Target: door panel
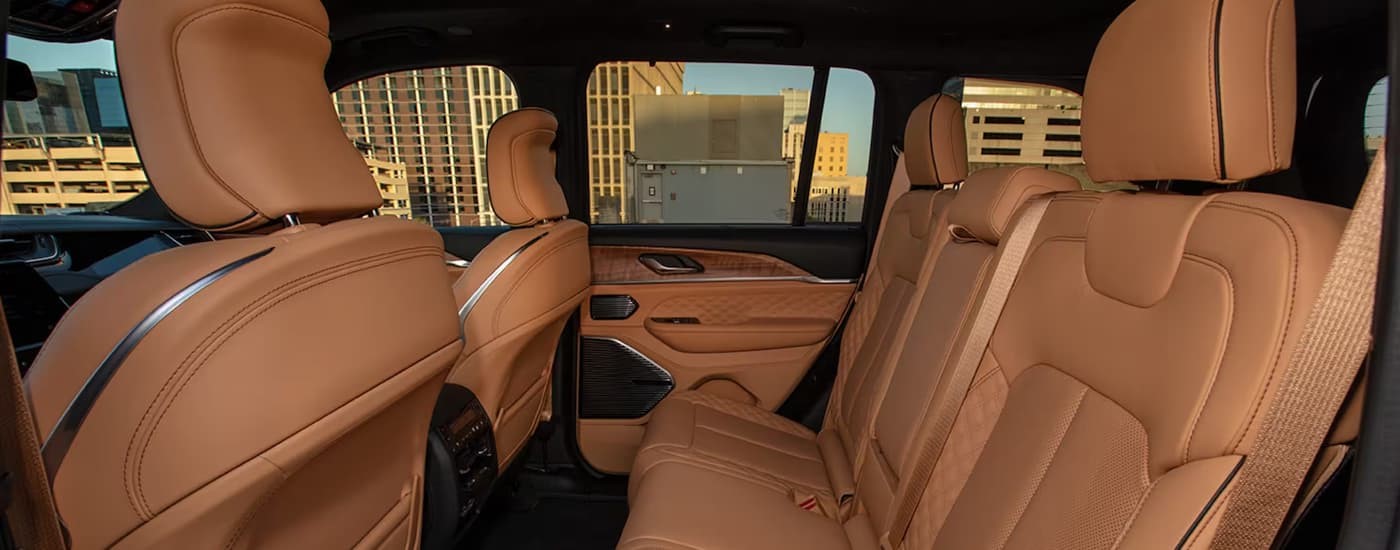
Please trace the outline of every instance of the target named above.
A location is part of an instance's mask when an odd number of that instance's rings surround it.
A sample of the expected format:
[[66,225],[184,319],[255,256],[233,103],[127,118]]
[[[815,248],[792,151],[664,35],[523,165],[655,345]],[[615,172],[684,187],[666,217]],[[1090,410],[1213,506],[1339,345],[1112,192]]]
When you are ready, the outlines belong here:
[[777,258],[811,275],[825,279],[856,279],[863,273],[866,250],[866,228],[853,225],[824,224],[799,227],[781,225],[730,225],[716,224],[694,225],[658,224],[650,225],[596,225],[590,225],[590,244],[597,246],[633,246],[683,248],[696,250],[750,252]]
[[[594,299],[586,300],[581,312],[580,334],[584,341],[580,364],[578,439],[582,456],[599,471],[623,473],[629,470],[653,404],[666,395],[695,388],[774,411],[785,400],[825,346],[846,309],[855,285],[850,279],[825,279],[776,257],[761,253],[633,245],[593,247]],[[678,266],[687,260],[697,264],[701,270],[671,273],[651,268],[641,260],[650,255],[670,257],[666,262]]]

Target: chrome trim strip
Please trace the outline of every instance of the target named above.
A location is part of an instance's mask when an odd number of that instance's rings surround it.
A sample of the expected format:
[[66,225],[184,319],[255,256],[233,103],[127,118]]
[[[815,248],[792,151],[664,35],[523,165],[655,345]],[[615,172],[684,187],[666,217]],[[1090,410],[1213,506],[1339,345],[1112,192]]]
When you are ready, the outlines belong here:
[[444,262],[448,265],[460,268],[468,268],[471,264],[471,262],[467,260],[457,259],[447,260]]
[[760,276],[748,277],[743,276],[729,277],[668,277],[664,279],[605,281],[592,281],[593,285],[605,286],[610,285],[625,285],[681,283],[734,282],[770,282],[793,281],[815,284],[855,284],[859,279],[828,279],[807,275],[805,276],[784,276],[764,277]]
[[41,451],[49,482],[52,483],[58,469],[70,448],[79,429],[100,395],[124,361],[134,349],[154,327],[192,297],[237,269],[272,252],[274,248],[268,248],[236,260],[205,275],[182,289],[159,305],[149,313],[119,341],[87,379],[62,414],[45,440]]
[[[637,356],[664,373],[668,381],[674,386],[675,382],[674,377],[668,370],[646,355],[628,344],[614,337],[602,336],[580,336],[581,341],[588,339],[602,341],[610,341],[636,354]],[[580,369],[583,364],[579,361]]]
[[459,325],[465,330],[464,324],[467,317],[476,304],[490,286],[513,261],[527,249],[550,233],[545,231],[522,245],[497,266],[471,295],[459,310]]

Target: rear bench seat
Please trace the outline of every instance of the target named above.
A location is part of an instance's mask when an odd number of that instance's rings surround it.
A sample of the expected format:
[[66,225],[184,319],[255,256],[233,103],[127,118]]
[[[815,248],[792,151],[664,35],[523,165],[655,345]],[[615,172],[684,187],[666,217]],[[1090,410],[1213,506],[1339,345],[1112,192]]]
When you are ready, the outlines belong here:
[[[1346,220],[1347,210],[1279,196],[1230,191],[1205,195],[1063,192],[1052,197],[966,396],[949,390],[944,379],[966,337],[974,293],[994,261],[991,248],[1012,225],[1014,207],[1036,190],[1063,190],[1048,171],[1000,169],[973,174],[948,206],[945,231],[956,236],[935,251],[913,309],[873,307],[877,328],[888,313],[909,314],[907,335],[849,340],[862,348],[843,372],[824,431],[815,436],[760,410],[735,408],[704,396],[670,407],[666,421],[648,428],[647,447],[639,457],[631,511],[621,548],[877,548],[881,539],[903,539],[897,548],[1194,548],[1210,546],[1236,486],[1234,474],[1254,444],[1267,406],[1299,337]],[[1291,151],[1294,106],[1293,11],[1289,0],[1224,0],[1217,22],[1214,2],[1138,0],[1110,27],[1089,70],[1082,140],[1090,175],[1100,181],[1189,180],[1231,183],[1286,169]],[[948,404],[959,408],[931,475],[915,476],[913,457],[929,440],[933,412]],[[896,508],[906,495],[917,496],[909,529],[891,535]],[[871,346],[891,346],[891,368],[858,359]],[[1341,422],[1331,444],[1354,436],[1354,420]],[[819,463],[826,477],[797,469],[802,461]],[[805,489],[830,495],[818,507]],[[707,429],[725,425],[726,437],[709,437]]]
[[831,402],[824,430],[819,434],[767,410],[696,391],[683,392],[667,399],[653,411],[629,481],[629,495],[634,497],[644,478],[658,465],[676,462],[737,476],[779,492],[814,498],[819,506],[834,509],[842,491],[849,491],[852,484],[848,457],[854,456],[855,442],[863,440],[874,398],[907,330],[913,307],[928,282],[929,267],[947,240],[945,211],[957,192],[939,187],[963,181],[967,171],[962,109],[955,97],[933,96],[917,106],[906,127],[906,150],[901,162],[911,189],[892,200],[863,287],[844,332],[836,395]]

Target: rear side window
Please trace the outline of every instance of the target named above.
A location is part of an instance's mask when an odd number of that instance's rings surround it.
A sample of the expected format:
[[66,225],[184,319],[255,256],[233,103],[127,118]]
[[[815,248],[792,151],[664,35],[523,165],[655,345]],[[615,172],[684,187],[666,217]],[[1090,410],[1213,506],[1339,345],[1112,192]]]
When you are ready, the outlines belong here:
[[[814,67],[720,63],[648,62],[618,61],[597,65],[587,83],[586,98],[590,219],[595,224],[672,223],[787,224],[859,222],[863,208],[874,99],[873,84],[864,73],[846,69],[819,70]],[[813,95],[824,87],[825,100],[814,106]]]
[[965,111],[970,171],[997,166],[1027,165],[1047,168],[1074,176],[1085,189],[1098,190],[1135,188],[1126,184],[1093,182],[1089,177],[1082,156],[1080,127],[1082,98],[1078,93],[1047,85],[975,78],[954,78],[945,85],[944,93],[959,97]]
[[502,225],[490,208],[485,161],[487,132],[497,118],[519,107],[515,85],[506,73],[492,66],[469,65],[403,71],[376,76],[348,84],[332,94],[339,117],[347,135],[364,156],[384,198],[381,214],[413,219],[436,227]]
[[1373,159],[1386,135],[1386,126],[1388,99],[1388,77],[1382,77],[1373,85],[1368,94],[1364,112],[1363,129],[1363,140],[1368,162]]

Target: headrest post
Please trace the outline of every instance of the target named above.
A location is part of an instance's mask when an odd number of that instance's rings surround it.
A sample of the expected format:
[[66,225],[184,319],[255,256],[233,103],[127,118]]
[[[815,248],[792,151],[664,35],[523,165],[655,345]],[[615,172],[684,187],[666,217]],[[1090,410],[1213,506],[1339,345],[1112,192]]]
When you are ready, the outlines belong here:
[[289,228],[301,225],[301,222],[298,214],[294,213],[287,213],[282,218],[282,222],[284,226]]

